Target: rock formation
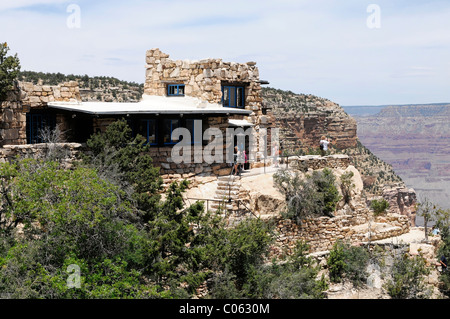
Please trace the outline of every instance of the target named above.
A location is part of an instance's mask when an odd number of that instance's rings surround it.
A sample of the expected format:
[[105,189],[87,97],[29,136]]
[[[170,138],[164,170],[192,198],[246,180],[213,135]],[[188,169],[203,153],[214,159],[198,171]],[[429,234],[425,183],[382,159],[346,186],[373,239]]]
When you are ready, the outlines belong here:
[[412,189],[404,187],[393,187],[384,189],[383,198],[388,201],[389,205],[388,209],[390,213],[396,213],[407,216],[410,220],[411,226],[414,227],[416,226],[416,208],[417,200],[415,191]]
[[318,143],[322,135],[325,135],[331,139],[334,147],[341,149],[349,148],[356,146],[357,137],[356,132],[357,128],[355,120],[346,114],[344,110],[338,105],[331,101],[311,95],[295,94],[291,92],[284,91],[268,88],[262,88],[263,104],[263,109],[267,108],[267,114],[274,126],[280,128],[280,138],[283,142],[282,148],[291,153],[301,149],[306,150],[309,148],[318,148]]

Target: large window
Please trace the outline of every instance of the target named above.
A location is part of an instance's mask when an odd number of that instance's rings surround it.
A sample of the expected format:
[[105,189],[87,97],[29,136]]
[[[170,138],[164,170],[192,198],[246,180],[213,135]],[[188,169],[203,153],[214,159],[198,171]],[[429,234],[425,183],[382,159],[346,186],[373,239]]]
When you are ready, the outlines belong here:
[[147,119],[143,120],[139,120],[139,121],[135,128],[135,135],[139,134],[145,138],[146,138],[146,143],[152,145],[157,145],[157,135],[156,120],[152,119],[146,120]]
[[[162,118],[160,119],[136,119],[132,120],[133,136],[141,135],[146,139],[146,143],[152,146],[174,145],[178,143],[183,139],[182,135],[178,136],[173,136],[172,134],[175,129],[180,128],[186,128],[191,133],[191,140],[186,142],[193,144],[203,144],[203,132],[202,121],[201,119],[185,118]],[[196,134],[198,135],[197,140],[196,139]]]
[[[201,123],[202,123],[201,119],[186,119],[185,122],[186,128],[190,131],[191,137],[191,143],[194,144],[201,144],[203,140],[203,133]],[[196,138],[195,134],[199,135],[197,139]]]
[[169,85],[168,86],[168,96],[184,96],[185,89],[185,85],[183,84],[171,84]]
[[180,127],[180,120],[178,119],[165,119],[164,122],[164,127],[163,140],[164,144],[175,144],[179,142],[178,137],[174,137],[174,139],[172,139],[172,133],[176,128]]
[[223,92],[222,98],[223,106],[228,107],[244,108],[245,105],[244,100],[245,102],[245,98],[244,91],[245,93],[244,87],[240,86],[223,86],[222,89],[222,94]]
[[38,113],[27,113],[26,118],[26,126],[27,144],[34,144],[41,143],[45,142],[42,137],[42,133],[44,129],[54,130],[56,126],[56,119],[54,114]]

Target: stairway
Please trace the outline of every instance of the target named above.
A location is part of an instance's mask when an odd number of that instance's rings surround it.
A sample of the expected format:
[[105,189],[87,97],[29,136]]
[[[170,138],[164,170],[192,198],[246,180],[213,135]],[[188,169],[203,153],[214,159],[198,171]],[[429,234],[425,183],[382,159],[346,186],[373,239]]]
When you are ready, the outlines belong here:
[[216,192],[214,199],[221,201],[214,201],[210,206],[211,210],[216,211],[221,207],[225,209],[228,212],[234,212],[238,210],[237,200],[240,198],[241,178],[240,176],[219,176],[218,179],[218,184]]

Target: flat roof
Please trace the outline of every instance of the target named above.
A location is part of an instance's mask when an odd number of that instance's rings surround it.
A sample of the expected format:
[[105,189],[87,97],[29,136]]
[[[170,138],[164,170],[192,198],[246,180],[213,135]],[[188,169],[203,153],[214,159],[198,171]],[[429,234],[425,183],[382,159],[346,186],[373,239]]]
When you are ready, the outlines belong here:
[[248,120],[243,120],[229,119],[228,122],[230,125],[240,127],[245,127],[254,126],[254,124],[247,121]]
[[225,107],[217,103],[211,103],[192,97],[185,96],[183,97],[177,97],[157,96],[143,95],[142,100],[138,102],[60,102],[56,101],[52,102],[48,102],[48,107],[54,109],[98,115],[131,114],[231,114],[250,115],[253,111],[244,109]]

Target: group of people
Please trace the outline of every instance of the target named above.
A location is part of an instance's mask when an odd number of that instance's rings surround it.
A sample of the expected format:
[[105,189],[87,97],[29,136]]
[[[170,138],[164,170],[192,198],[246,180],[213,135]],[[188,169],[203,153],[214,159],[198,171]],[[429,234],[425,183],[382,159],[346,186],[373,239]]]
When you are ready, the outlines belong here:
[[[245,150],[236,146],[234,148],[234,164],[233,175],[240,175],[244,163],[247,163],[247,156]],[[331,140],[325,136],[321,136],[320,143],[319,142],[321,155],[324,156],[328,153],[329,144],[331,144]],[[279,157],[281,153],[279,147],[276,143],[272,148],[273,162],[274,167],[279,167]]]
[[[319,143],[320,147],[321,156],[325,156],[328,152],[329,144],[331,144],[331,139],[327,138],[326,136],[322,136]],[[273,162],[274,167],[279,167],[279,155],[281,155],[281,151],[278,146],[276,143],[272,148]]]

